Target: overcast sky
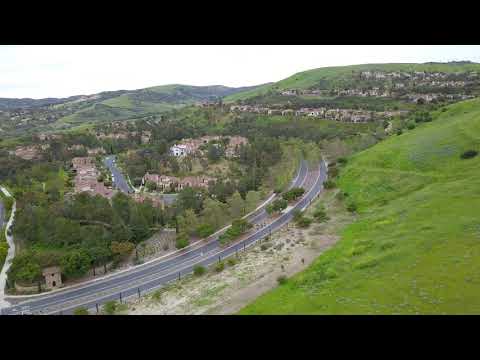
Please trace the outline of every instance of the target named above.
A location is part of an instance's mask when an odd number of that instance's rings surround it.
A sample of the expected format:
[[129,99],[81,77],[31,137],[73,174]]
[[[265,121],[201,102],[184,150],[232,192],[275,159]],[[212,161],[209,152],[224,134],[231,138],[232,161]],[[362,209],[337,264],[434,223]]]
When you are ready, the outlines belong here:
[[33,98],[56,97],[96,93],[101,91],[125,89],[129,90],[159,85],[170,84],[246,86],[281,80],[300,71],[327,66],[393,62],[416,62],[468,60],[480,63],[480,46],[263,46],[102,46],[0,46],[0,97],[29,97]]

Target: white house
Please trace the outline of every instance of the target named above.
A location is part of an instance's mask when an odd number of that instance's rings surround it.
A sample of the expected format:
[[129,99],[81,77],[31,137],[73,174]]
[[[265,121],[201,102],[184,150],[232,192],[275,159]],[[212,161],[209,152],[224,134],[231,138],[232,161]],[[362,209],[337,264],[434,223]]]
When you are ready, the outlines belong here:
[[187,155],[189,151],[188,152],[188,147],[185,145],[175,145],[171,147],[170,150],[173,155],[177,157],[182,157]]

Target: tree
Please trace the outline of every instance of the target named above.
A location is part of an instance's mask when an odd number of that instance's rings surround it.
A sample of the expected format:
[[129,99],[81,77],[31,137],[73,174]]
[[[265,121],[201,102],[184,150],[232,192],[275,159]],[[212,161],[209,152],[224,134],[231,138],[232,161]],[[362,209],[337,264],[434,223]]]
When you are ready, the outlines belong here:
[[190,235],[194,235],[197,229],[198,225],[198,219],[195,213],[192,209],[187,209],[184,214],[185,215],[178,216],[178,218],[177,218],[180,231],[183,231]]
[[111,251],[113,255],[117,260],[121,260],[126,258],[127,257],[131,254],[135,247],[134,243],[128,242],[122,242],[112,241],[111,246]]
[[201,238],[205,238],[209,236],[214,233],[215,230],[211,224],[201,223],[203,224],[198,225],[196,229],[196,234]]
[[260,196],[259,192],[255,191],[248,191],[246,195],[246,201],[245,199],[246,205],[246,207],[247,211],[251,211],[255,209],[258,205],[260,201]]
[[232,197],[227,200],[227,202],[230,208],[230,215],[234,218],[238,218],[242,216],[246,213],[246,204],[245,202],[238,191],[236,191],[232,196]]
[[155,182],[151,181],[146,181],[146,182],[145,186],[148,191],[153,191],[157,190],[157,184]]
[[176,248],[178,249],[182,249],[189,245],[189,237],[187,233],[185,232],[181,232],[177,234],[176,241]]
[[202,198],[199,193],[194,189],[190,187],[186,187],[180,191],[179,195],[177,200],[178,208],[182,210],[192,209],[197,213],[199,213],[202,207],[203,202]]
[[214,163],[220,160],[222,156],[222,151],[219,145],[210,143],[208,146],[207,151],[207,158],[208,158],[210,162]]
[[215,229],[217,229],[226,222],[226,211],[225,204],[209,198],[207,198],[204,203],[204,209],[202,213],[204,222],[211,225]]
[[60,260],[62,272],[66,277],[79,277],[87,273],[90,268],[91,259],[87,252],[83,250],[75,250],[64,255]]

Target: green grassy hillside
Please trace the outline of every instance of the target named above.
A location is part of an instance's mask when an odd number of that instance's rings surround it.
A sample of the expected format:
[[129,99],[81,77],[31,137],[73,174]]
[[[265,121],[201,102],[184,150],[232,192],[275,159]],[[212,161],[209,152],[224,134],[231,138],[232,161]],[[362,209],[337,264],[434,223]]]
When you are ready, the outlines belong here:
[[338,86],[348,86],[352,79],[352,72],[373,71],[378,71],[391,72],[395,71],[410,72],[416,71],[452,73],[457,72],[480,71],[480,64],[474,63],[432,63],[420,64],[398,63],[396,64],[366,64],[336,67],[327,67],[310,70],[298,73],[278,82],[261,86],[254,89],[238,93],[228,96],[223,100],[226,102],[233,102],[252,98],[268,94],[273,91],[288,89],[307,89],[313,87],[318,87],[328,89]]
[[461,159],[460,155],[468,149],[480,150],[480,101],[473,100],[449,106],[446,111],[435,114],[435,120],[399,136],[394,136],[352,157],[341,172],[338,182],[341,189],[350,195],[346,198],[358,205],[359,219],[344,229],[340,242],[321,256],[305,271],[290,279],[287,283],[264,295],[242,310],[242,314],[467,314],[480,313],[480,271],[480,219],[480,156],[470,159]]

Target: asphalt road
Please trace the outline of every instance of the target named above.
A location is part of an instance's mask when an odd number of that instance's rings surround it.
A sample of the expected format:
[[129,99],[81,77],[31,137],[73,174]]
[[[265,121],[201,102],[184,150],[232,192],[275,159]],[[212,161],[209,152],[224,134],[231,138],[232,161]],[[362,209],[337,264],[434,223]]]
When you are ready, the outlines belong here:
[[[208,240],[170,256],[152,261],[112,275],[85,284],[81,286],[52,293],[29,298],[28,300],[2,310],[2,314],[18,314],[24,311],[28,313],[59,314],[71,314],[75,308],[82,306],[93,309],[110,300],[118,300],[133,296],[137,296],[153,290],[192,272],[195,265],[207,266],[245,249],[290,221],[294,214],[290,211],[279,217],[273,222],[263,227],[251,234],[241,241],[227,247],[220,246],[217,233],[215,238]],[[302,162],[297,176],[291,186],[301,186],[307,183],[311,183],[303,197],[292,209],[304,209],[320,192],[323,188],[323,183],[326,179],[326,165],[322,162],[318,170],[313,172],[308,172],[306,163]],[[266,218],[265,205],[249,217],[249,221],[260,225]]]
[[133,193],[134,191],[129,185],[121,171],[116,167],[115,163],[115,159],[116,159],[115,155],[109,155],[104,160],[104,164],[110,171],[112,175],[112,183],[114,187],[125,193]]

